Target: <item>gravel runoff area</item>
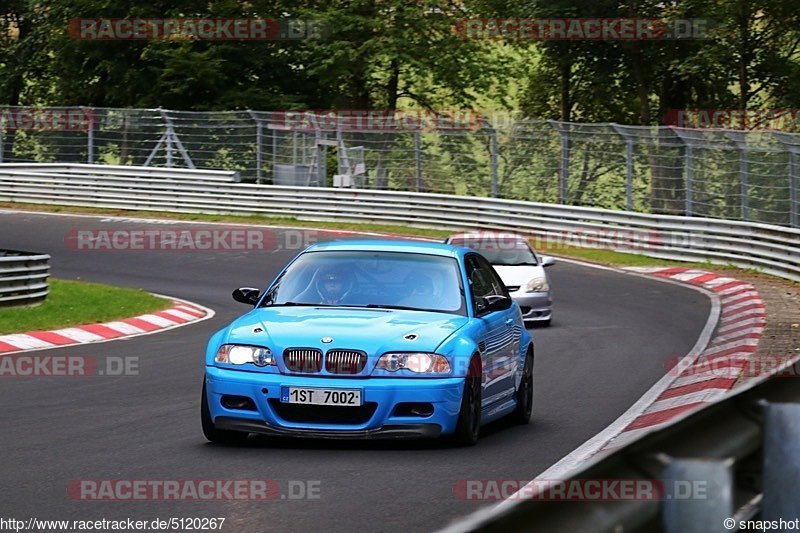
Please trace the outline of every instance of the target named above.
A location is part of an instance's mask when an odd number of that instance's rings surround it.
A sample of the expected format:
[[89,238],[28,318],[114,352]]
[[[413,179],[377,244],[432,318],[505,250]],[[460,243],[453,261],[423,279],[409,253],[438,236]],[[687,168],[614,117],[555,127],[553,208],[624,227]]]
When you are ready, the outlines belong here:
[[[766,309],[766,322],[764,330],[753,358],[764,362],[764,368],[774,365],[776,361],[785,361],[791,358],[800,357],[800,283],[794,283],[767,275],[738,270],[730,274],[734,278],[753,284],[758,291]],[[754,378],[746,372],[740,378],[737,386]],[[795,364],[795,373],[790,374],[794,377],[800,377],[800,373],[796,372],[800,367]]]

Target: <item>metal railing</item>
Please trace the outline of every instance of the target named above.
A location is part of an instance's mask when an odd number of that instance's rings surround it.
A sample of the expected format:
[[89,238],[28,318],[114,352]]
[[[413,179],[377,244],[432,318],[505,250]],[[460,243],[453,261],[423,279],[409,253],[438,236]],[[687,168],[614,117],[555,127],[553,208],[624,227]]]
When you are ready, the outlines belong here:
[[311,220],[379,222],[436,228],[509,230],[530,235],[556,245],[573,243],[614,249],[661,258],[732,265],[756,269],[795,281],[800,281],[800,230],[780,226],[694,217],[648,214],[510,200],[424,193],[326,187],[287,187],[202,180],[200,176],[191,181],[144,177],[137,178],[43,172],[17,169],[7,170],[0,164],[0,200],[31,203],[195,213],[280,216]]
[[190,112],[159,109],[122,109],[78,108],[85,118],[67,130],[41,127],[33,120],[25,130],[16,122],[13,129],[5,118],[32,111],[0,107],[0,162],[72,162],[176,168],[237,170],[245,181],[288,186],[329,186],[337,184],[359,188],[480,196],[651,213],[722,218],[798,227],[800,219],[798,152],[800,148],[800,134],[765,131],[737,131],[518,120],[509,115],[489,115],[462,126],[416,129],[365,123],[359,126],[328,120],[301,120],[302,113],[243,111],[215,112]]
[[47,296],[49,291],[47,280],[49,276],[49,255],[7,250],[0,250],[0,307],[34,305],[42,302]]
[[[684,533],[739,530],[739,522],[753,519],[792,521],[800,515],[800,501],[795,490],[800,479],[800,390],[791,378],[776,377],[742,390],[717,403],[681,418],[607,455],[597,458],[564,479],[542,484],[515,500],[481,510],[445,528],[446,533],[473,531],[499,532],[527,530],[585,532],[607,531]],[[566,498],[564,487],[585,487],[614,481],[639,482],[641,486],[658,489],[618,498]]]

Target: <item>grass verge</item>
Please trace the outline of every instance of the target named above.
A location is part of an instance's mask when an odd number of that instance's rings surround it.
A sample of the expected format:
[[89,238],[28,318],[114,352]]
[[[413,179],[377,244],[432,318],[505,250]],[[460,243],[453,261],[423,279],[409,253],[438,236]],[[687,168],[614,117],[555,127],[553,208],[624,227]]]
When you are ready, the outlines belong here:
[[110,321],[162,310],[171,307],[172,303],[168,300],[154,296],[144,291],[85,282],[49,279],[50,293],[45,301],[39,306],[18,308],[0,308],[0,334],[17,333],[38,330],[48,330],[93,323]]

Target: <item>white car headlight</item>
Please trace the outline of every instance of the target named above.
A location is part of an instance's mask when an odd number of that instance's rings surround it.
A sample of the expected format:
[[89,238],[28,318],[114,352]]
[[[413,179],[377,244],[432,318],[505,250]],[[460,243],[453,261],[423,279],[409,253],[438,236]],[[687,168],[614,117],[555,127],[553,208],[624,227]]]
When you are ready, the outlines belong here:
[[449,374],[451,370],[450,364],[446,358],[440,355],[431,353],[387,353],[381,356],[376,366],[376,369],[394,372],[404,369],[417,373],[426,373]]
[[549,285],[545,277],[539,277],[531,279],[526,285],[525,288],[525,292],[545,292],[550,290]]
[[215,357],[215,362],[237,365],[241,365],[251,363],[261,367],[271,365],[275,365],[275,360],[271,352],[268,348],[255,346],[237,345],[226,344],[220,347]]

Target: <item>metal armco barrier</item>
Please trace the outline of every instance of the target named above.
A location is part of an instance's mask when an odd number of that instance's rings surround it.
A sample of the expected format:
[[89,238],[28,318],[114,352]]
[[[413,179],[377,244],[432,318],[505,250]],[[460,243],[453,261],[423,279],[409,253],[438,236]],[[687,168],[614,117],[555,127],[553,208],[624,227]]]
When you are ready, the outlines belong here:
[[194,171],[193,179],[169,179],[168,175],[175,170],[159,169],[157,177],[150,175],[154,168],[122,167],[137,176],[111,176],[105,166],[85,165],[87,171],[55,172],[34,166],[0,165],[0,201],[194,213],[285,216],[308,220],[380,222],[444,229],[482,228],[526,233],[552,242],[609,248],[661,258],[732,265],[755,269],[795,281],[800,281],[800,230],[781,226],[683,216],[659,215],[499,199],[410,192],[314,187],[288,187],[235,183],[203,178],[203,171]]
[[232,183],[240,181],[240,174],[236,171],[213,170],[175,169],[165,169],[157,167],[135,167],[120,165],[97,165],[70,163],[6,163],[0,165],[1,171],[16,172],[43,173],[49,175],[72,176],[77,175],[87,178],[91,176],[110,179],[123,178],[159,178],[165,180]]
[[[790,377],[775,377],[747,388],[720,402],[677,420],[673,423],[609,454],[595,459],[568,478],[497,506],[482,509],[444,529],[446,533],[473,531],[634,532],[660,531],[667,533],[737,531],[741,521],[756,520],[793,521],[800,516],[800,500],[797,496],[800,473],[797,462],[800,446],[800,391],[796,382],[797,360]],[[569,492],[553,487],[589,486],[614,480],[662,488],[663,492],[639,492],[616,498],[587,497],[570,499]]]
[[45,299],[48,293],[49,261],[50,255],[18,251],[0,250],[0,307],[33,305],[39,303]]

